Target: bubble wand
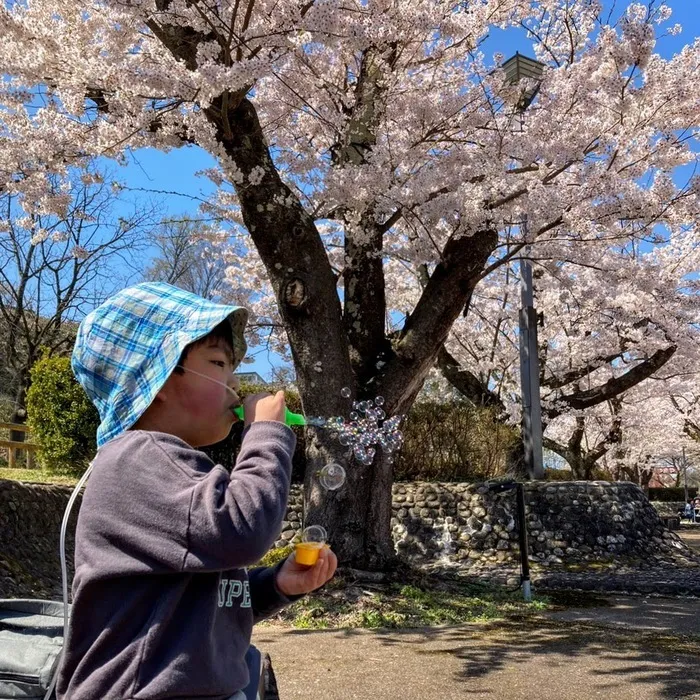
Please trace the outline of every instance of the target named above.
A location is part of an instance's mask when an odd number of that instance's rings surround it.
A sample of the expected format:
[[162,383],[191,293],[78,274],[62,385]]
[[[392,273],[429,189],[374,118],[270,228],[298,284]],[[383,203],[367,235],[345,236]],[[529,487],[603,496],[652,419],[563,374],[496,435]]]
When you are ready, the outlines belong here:
[[[285,406],[284,423],[288,426],[305,426],[307,423],[304,415],[292,412],[289,408]],[[232,411],[240,420],[244,420],[244,408],[242,405],[233,408]]]

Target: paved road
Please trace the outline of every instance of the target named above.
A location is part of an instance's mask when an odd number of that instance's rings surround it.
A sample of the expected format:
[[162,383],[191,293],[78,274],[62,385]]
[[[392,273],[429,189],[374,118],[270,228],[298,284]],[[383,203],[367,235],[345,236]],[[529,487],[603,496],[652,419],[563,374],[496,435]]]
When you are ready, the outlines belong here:
[[[272,655],[282,700],[584,700],[602,698],[616,700],[700,700],[700,598],[670,598],[610,596],[607,607],[570,609],[545,615],[540,622],[470,625],[407,631],[294,631],[269,627],[257,628],[253,640]],[[700,549],[700,527],[679,532],[691,547]],[[671,635],[692,635],[676,640]]]
[[614,626],[615,630],[583,625],[555,618],[534,622],[433,628],[409,631],[294,631],[259,627],[254,641],[272,655],[282,700],[411,700],[585,700],[589,698],[612,698],[622,700],[700,699],[700,642],[668,645],[658,633],[642,635],[626,629],[627,622],[677,614],[676,602],[636,597],[603,608],[597,621]]
[[546,618],[554,621],[592,624],[619,629],[623,626],[632,630],[660,631],[667,634],[697,637],[700,646],[700,598],[664,598],[633,596],[614,596],[607,598],[610,607],[584,608],[573,608],[547,614]]

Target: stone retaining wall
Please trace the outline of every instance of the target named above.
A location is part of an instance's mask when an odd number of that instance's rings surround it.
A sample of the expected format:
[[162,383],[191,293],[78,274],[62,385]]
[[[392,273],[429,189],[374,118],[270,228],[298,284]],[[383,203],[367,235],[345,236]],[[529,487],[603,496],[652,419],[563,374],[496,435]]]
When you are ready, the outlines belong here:
[[[526,512],[530,559],[546,566],[577,562],[639,559],[652,564],[693,557],[679,537],[664,528],[657,512],[637,485],[626,482],[533,482],[525,485]],[[490,567],[519,559],[518,529],[514,491],[494,494],[483,484],[414,482],[394,484],[392,529],[397,553],[421,563],[440,562],[475,567]],[[303,515],[301,487],[292,487],[289,512],[276,546],[282,546],[299,534]]]
[[[638,486],[628,483],[586,482],[533,482],[526,485],[526,513],[531,559],[545,566],[594,561],[639,561],[649,565],[694,562],[694,556],[676,535],[665,530],[657,513]],[[394,484],[392,529],[398,554],[422,564],[440,564],[476,569],[513,566],[519,558],[518,532],[514,491],[492,494],[484,484],[434,483],[415,482]],[[0,480],[0,596],[43,595],[60,593],[58,542],[61,518],[71,490],[67,487],[27,484]],[[294,485],[277,547],[288,543],[301,531],[303,515],[301,487]],[[74,522],[69,529],[69,556],[71,560]]]
[[[638,486],[632,483],[584,482],[533,482],[525,485],[526,515],[530,558],[546,566],[578,562],[622,559],[661,562],[694,558],[678,536],[665,530],[656,511]],[[424,561],[440,559],[469,566],[493,566],[519,558],[518,529],[514,491],[494,494],[483,484],[410,483],[394,485],[394,518],[392,522],[397,551]]]
[[[61,597],[61,578],[59,552],[60,525],[71,491],[69,487],[37,484],[28,484],[0,479],[0,597]],[[66,540],[68,565],[72,578],[73,544],[77,513],[81,501],[77,499],[69,526]]]

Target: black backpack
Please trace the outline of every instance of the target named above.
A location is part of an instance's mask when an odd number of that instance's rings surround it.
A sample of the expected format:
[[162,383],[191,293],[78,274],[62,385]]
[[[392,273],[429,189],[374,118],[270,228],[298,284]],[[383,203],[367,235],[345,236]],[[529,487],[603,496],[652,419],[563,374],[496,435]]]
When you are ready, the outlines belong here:
[[41,700],[55,697],[53,690],[63,642],[63,628],[64,620],[62,603],[44,600],[0,599],[0,700],[33,699]]

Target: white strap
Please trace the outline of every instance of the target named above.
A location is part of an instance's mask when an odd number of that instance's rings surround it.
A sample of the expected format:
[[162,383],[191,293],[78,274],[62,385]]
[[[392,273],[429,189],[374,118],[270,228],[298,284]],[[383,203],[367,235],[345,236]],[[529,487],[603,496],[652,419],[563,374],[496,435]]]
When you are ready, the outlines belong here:
[[63,647],[59,655],[55,670],[46,694],[43,700],[50,700],[56,684],[59,671],[63,657],[68,635],[68,595],[67,568],[65,550],[65,538],[71,511],[74,503],[83,486],[90,474],[93,466],[94,460],[93,460],[75,487],[64,512],[60,534],[60,541],[59,545],[62,579],[63,613],[64,620],[63,631]]

